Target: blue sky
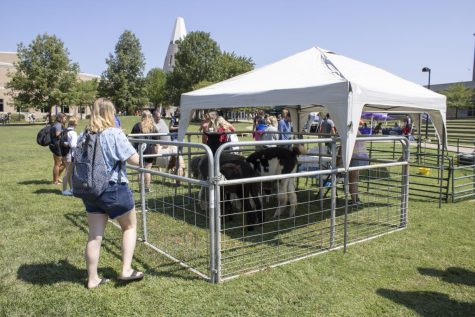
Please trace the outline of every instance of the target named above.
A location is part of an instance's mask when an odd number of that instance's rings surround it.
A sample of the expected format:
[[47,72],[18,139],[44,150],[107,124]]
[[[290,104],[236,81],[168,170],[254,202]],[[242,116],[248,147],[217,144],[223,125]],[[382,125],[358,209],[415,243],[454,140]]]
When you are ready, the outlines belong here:
[[41,1],[3,0],[0,5],[1,11],[2,31],[0,35],[0,51],[15,51],[18,43],[28,44],[39,34],[45,33],[54,34],[63,40],[70,53],[70,58],[79,64],[82,72],[100,75],[105,68],[105,58],[113,51],[119,37],[124,30],[131,30],[139,38],[146,61],[146,71],[153,67],[162,67],[176,16],[184,17],[187,31],[207,31],[223,50],[254,58],[257,67],[262,66],[314,46],[318,46],[382,68],[404,78],[420,84],[427,84],[427,73],[420,72],[424,65],[432,69],[431,84],[471,80],[474,60],[475,0],[454,0],[448,1],[430,0],[335,0],[331,1],[309,0],[243,0],[239,1],[189,0],[138,0],[134,1],[112,0],[88,0],[74,1],[45,0]]

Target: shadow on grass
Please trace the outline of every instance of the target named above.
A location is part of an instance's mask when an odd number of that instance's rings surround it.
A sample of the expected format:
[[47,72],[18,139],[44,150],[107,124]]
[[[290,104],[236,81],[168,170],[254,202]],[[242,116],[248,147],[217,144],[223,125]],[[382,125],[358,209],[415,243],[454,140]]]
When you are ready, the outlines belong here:
[[463,268],[454,267],[450,267],[445,270],[440,270],[429,268],[418,268],[419,273],[423,275],[431,276],[440,278],[441,280],[445,282],[457,284],[461,284],[475,287],[475,272],[473,272]]
[[39,189],[33,192],[35,194],[52,194],[61,195],[61,189],[53,189],[41,188],[43,189]]
[[[141,265],[144,269],[146,275],[169,277],[173,277],[188,280],[201,280],[196,276],[192,275],[184,268],[173,262],[167,263],[157,267],[165,266],[171,268],[164,271],[158,271],[147,263],[142,259],[138,258],[135,253],[133,260]],[[101,248],[119,260],[122,260],[121,247],[122,238],[109,238],[104,235]],[[87,235],[88,233],[88,228],[86,218],[84,214],[68,213],[64,215],[64,217],[83,232]],[[115,286],[121,287],[127,285],[123,283],[119,283]]]
[[[61,260],[57,262],[33,264],[24,264],[19,267],[17,274],[20,279],[32,284],[41,285],[50,285],[62,282],[72,282],[82,284],[84,284],[87,274],[86,269],[80,269],[71,264],[66,260]],[[99,270],[99,274],[106,277],[117,275],[112,268],[103,268]]]
[[418,291],[401,291],[386,289],[378,289],[376,293],[379,295],[389,299],[414,311],[421,316],[473,316],[473,312],[475,311],[475,303],[461,302],[450,299],[447,295],[438,292]]
[[43,180],[27,180],[19,182],[17,183],[20,185],[51,185],[52,183],[52,182],[47,180],[41,179]]

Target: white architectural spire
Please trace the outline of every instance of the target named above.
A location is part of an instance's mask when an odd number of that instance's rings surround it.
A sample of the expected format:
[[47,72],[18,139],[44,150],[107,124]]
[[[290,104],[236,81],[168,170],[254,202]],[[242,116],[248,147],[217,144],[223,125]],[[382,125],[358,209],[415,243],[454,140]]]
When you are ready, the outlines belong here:
[[184,20],[182,17],[177,17],[175,23],[174,27],[168,48],[164,63],[163,70],[166,72],[172,72],[175,65],[175,55],[178,50],[178,45],[175,43],[179,40],[182,40],[186,35],[186,30]]

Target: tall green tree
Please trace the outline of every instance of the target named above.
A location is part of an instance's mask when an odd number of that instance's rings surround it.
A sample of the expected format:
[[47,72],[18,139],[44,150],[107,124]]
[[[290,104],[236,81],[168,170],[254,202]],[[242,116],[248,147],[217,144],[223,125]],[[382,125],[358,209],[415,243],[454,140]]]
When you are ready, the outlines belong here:
[[185,92],[191,91],[193,86],[201,81],[207,81],[214,82],[218,77],[218,59],[221,51],[217,43],[211,38],[209,33],[198,31],[189,33],[183,40],[178,42],[178,51],[175,57],[175,66],[173,71],[167,75],[167,83],[166,88],[168,101],[174,105],[178,105],[180,100],[180,95]]
[[238,56],[234,53],[221,52],[217,42],[212,39],[209,33],[199,31],[189,33],[183,40],[178,42],[178,51],[175,57],[175,66],[173,72],[167,74],[167,80],[166,89],[168,101],[175,105],[179,105],[180,97],[182,93],[190,91],[199,87],[204,83],[211,83],[224,80],[254,69],[254,64],[251,58]]
[[247,57],[239,56],[234,53],[223,52],[218,59],[218,70],[217,79],[220,81],[236,76],[254,69],[254,63],[252,59]]
[[18,44],[17,50],[18,62],[14,62],[15,72],[9,74],[11,80],[7,83],[6,88],[10,90],[15,106],[22,109],[33,107],[37,109],[47,108],[49,113],[54,105],[60,106],[65,103],[69,103],[73,94],[73,90],[79,70],[78,64],[70,62],[68,50],[64,47],[64,43],[54,35],[45,34],[39,35],[27,46],[22,43]]
[[450,108],[456,108],[456,119],[458,116],[458,109],[466,109],[470,108],[474,106],[473,102],[474,90],[466,87],[462,83],[458,83],[450,86],[446,90],[442,92],[447,98],[447,106]]
[[152,103],[153,107],[156,108],[166,101],[165,89],[166,81],[166,75],[164,71],[158,68],[152,68],[147,74],[146,79],[145,77],[147,95],[149,102]]
[[97,92],[98,82],[96,78],[91,80],[79,81],[75,86],[74,102],[80,109],[81,119],[86,107],[91,107],[95,100],[97,96]]
[[145,80],[143,76],[145,64],[145,59],[141,49],[141,45],[137,37],[130,31],[126,30],[120,37],[114,51],[115,54],[110,54],[106,60],[107,68],[102,74],[99,84],[98,91],[100,96],[107,97],[111,99],[120,111],[126,110],[132,112],[139,108],[143,107],[147,102],[145,84]]

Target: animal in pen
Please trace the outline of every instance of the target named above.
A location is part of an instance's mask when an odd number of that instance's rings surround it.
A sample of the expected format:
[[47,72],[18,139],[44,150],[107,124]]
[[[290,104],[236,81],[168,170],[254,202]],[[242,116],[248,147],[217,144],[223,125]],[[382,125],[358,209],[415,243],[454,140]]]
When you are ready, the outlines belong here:
[[183,156],[177,154],[177,146],[161,146],[159,150],[158,149],[158,153],[164,156],[158,156],[155,161],[156,167],[166,169],[167,173],[171,172],[180,176],[185,176],[185,171],[186,167],[184,161]]
[[[283,147],[271,147],[255,152],[248,156],[246,160],[250,163],[257,174],[261,176],[288,174],[297,172],[298,162],[297,156],[306,153],[305,148],[301,145],[293,147],[291,150]],[[290,206],[289,214],[292,218],[294,216],[297,203],[297,196],[295,192],[295,178],[285,178],[277,181],[278,206],[274,214],[274,218],[280,218],[283,209],[289,204]]]
[[[256,210],[260,210],[262,205],[259,196],[259,187],[257,183],[248,183],[244,184],[240,184],[224,186],[220,189],[223,191],[223,197],[228,197],[222,209],[224,214],[233,210],[230,201],[233,196],[237,198],[237,201],[241,201],[243,205],[243,210],[246,214],[246,219],[249,231],[253,229],[253,225],[264,219],[258,219],[259,214]],[[228,153],[223,153],[220,159],[220,172],[225,179],[229,180],[256,177],[258,175],[250,164],[242,156]],[[202,180],[206,180],[209,176],[208,169],[208,158],[204,155],[199,163],[200,177]],[[204,188],[202,188],[199,195],[201,207],[204,211],[206,208],[206,202]]]

